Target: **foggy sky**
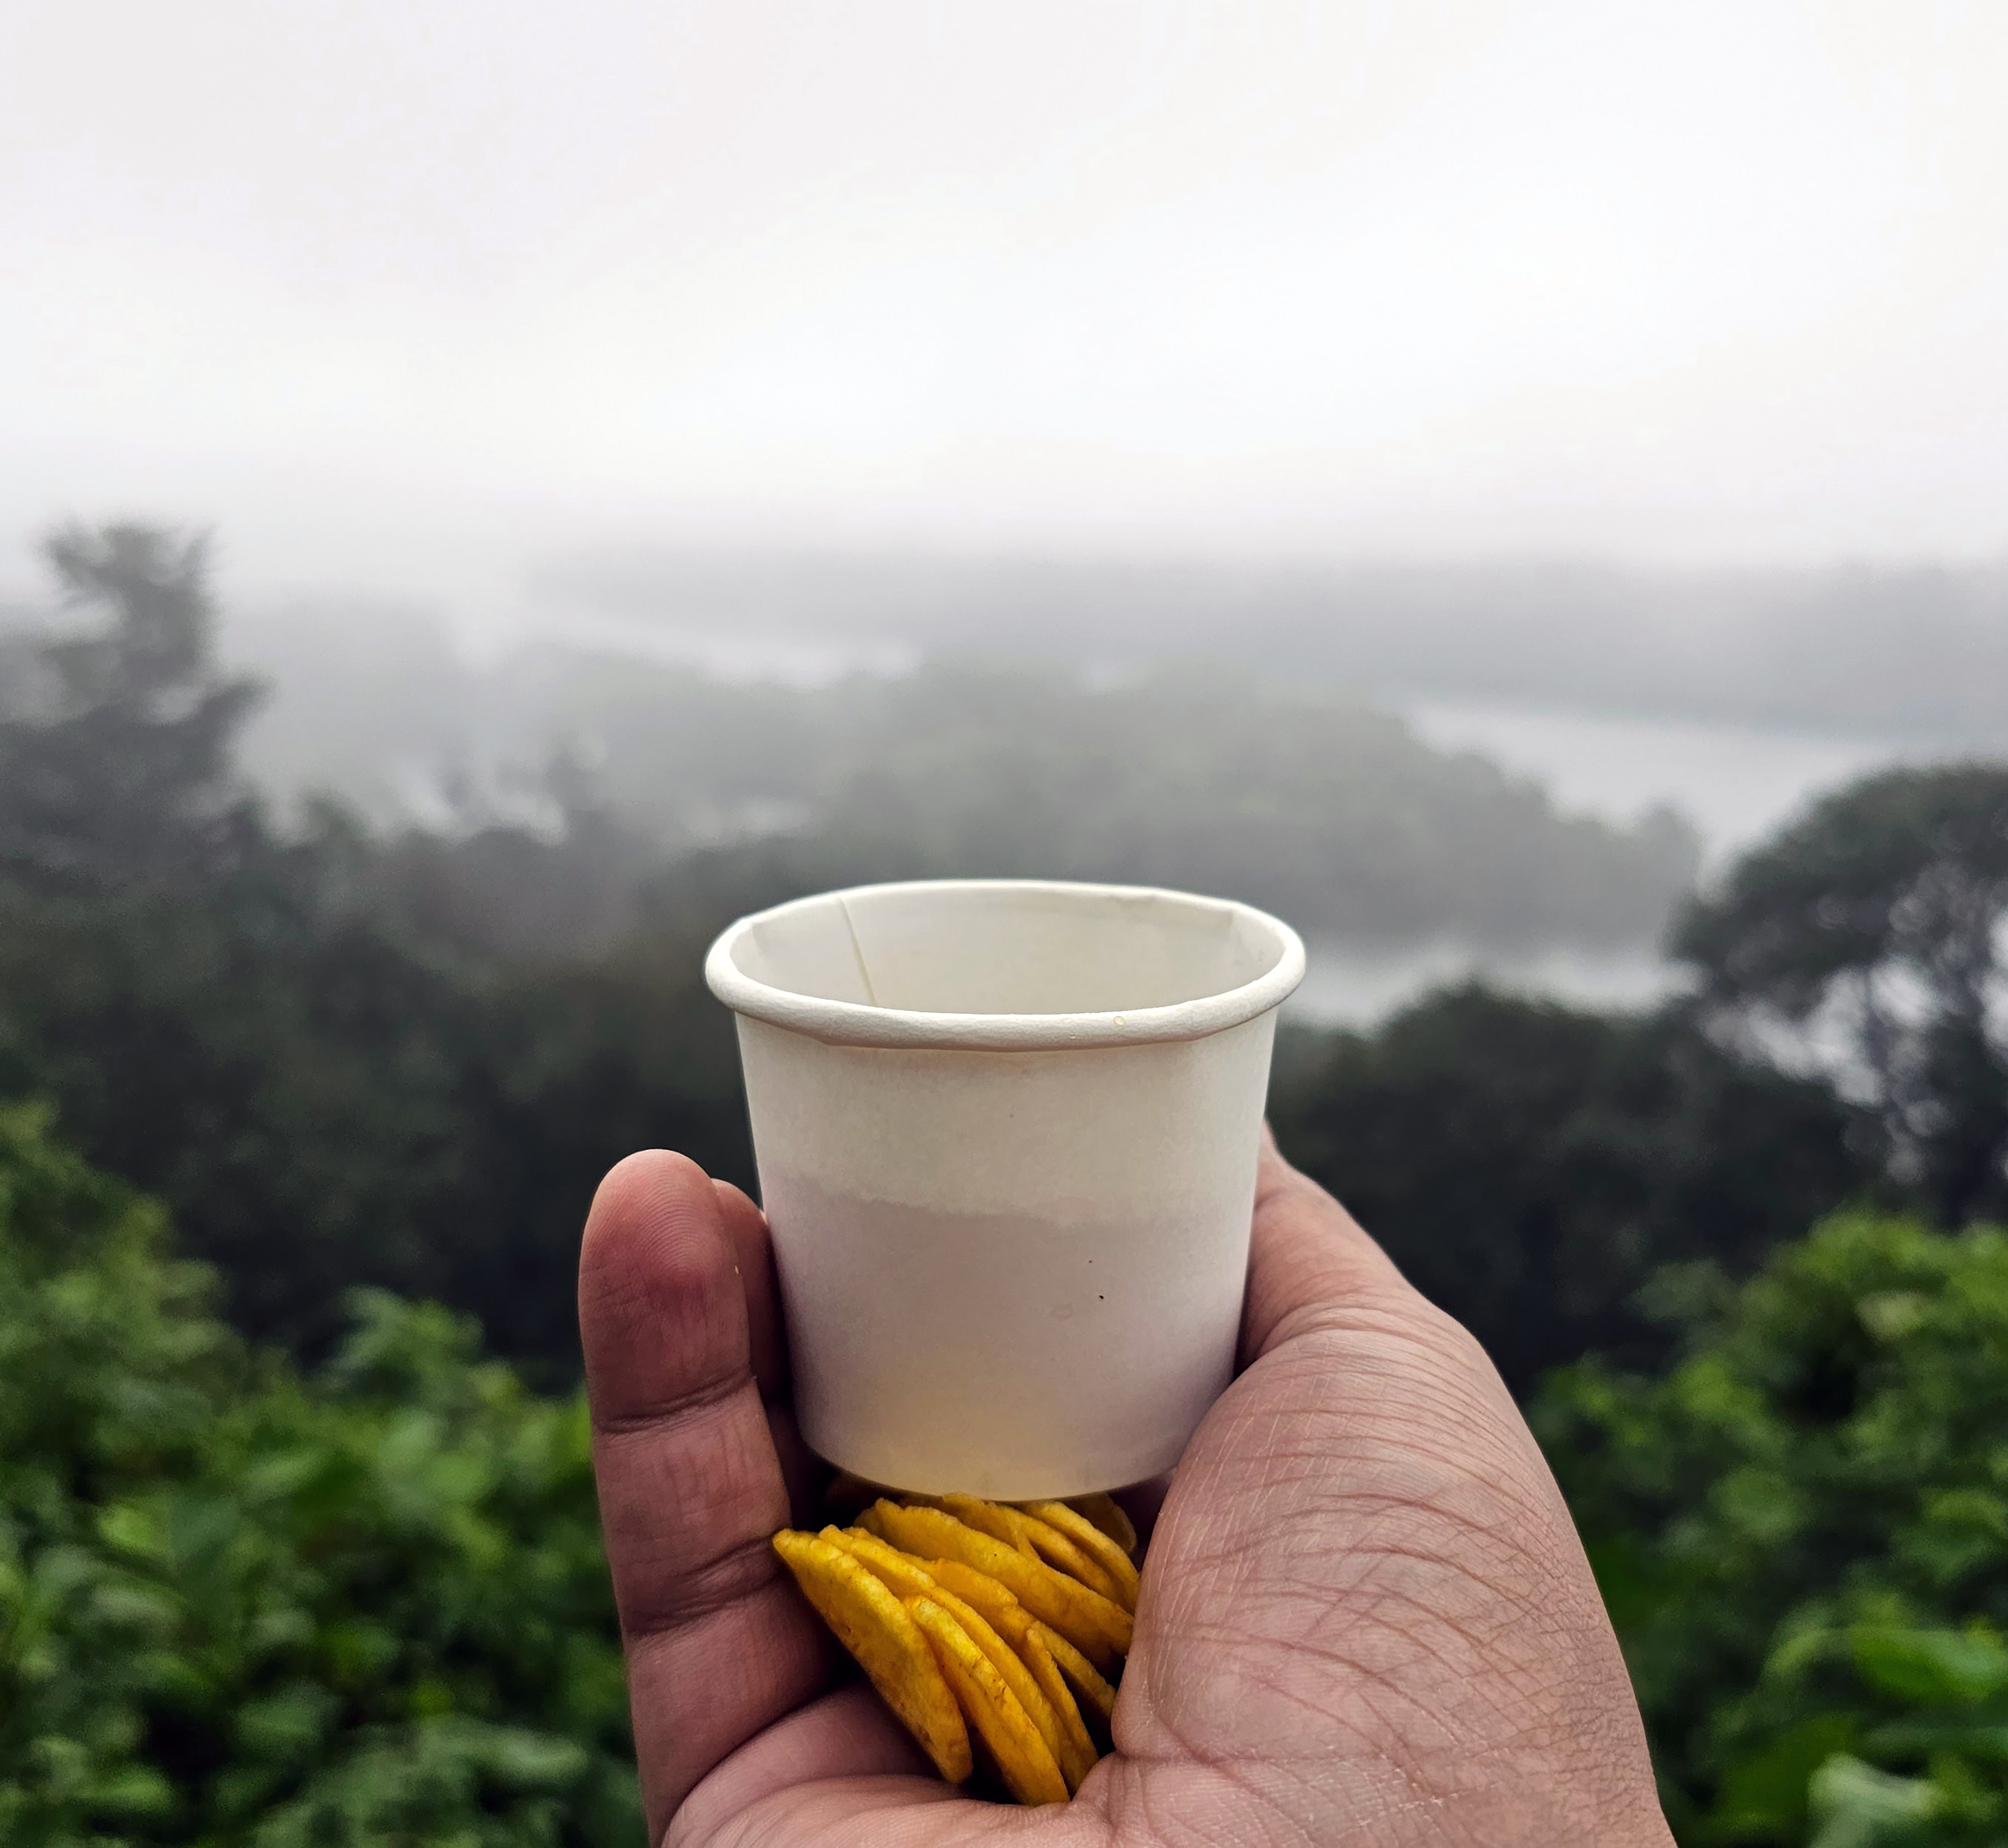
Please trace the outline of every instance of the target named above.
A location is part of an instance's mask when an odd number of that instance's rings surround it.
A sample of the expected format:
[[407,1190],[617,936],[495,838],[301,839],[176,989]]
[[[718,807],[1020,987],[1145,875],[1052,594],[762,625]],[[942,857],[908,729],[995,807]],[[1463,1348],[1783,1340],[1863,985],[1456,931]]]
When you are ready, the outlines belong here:
[[1714,562],[1999,555],[2008,542],[2008,10],[1989,1],[1717,0],[1650,9],[1579,0],[1251,7],[921,0],[12,0],[0,17],[0,581],[16,581],[16,540],[58,514],[134,512],[219,522],[233,582],[500,589],[539,551],[629,536],[1335,555],[1566,553]]

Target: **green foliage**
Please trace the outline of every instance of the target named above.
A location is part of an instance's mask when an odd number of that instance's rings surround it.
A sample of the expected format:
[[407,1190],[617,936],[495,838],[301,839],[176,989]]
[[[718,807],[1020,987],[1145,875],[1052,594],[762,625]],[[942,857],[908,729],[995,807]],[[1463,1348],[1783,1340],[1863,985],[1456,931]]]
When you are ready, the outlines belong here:
[[1627,1376],[1589,1361],[1554,1377],[1534,1410],[1535,1422],[1583,1531],[1632,1667],[1677,1831],[1687,1843],[1814,1841],[1822,1848],[1997,1842],[2008,1829],[2008,1232],[1981,1228],[1948,1236],[1911,1221],[1857,1213],[1830,1219],[1739,1290],[1690,1288],[1688,1352],[1663,1379]]
[[616,1627],[598,1539],[583,1404],[536,1399],[504,1366],[478,1361],[470,1329],[441,1311],[365,1295],[340,1349],[311,1377],[252,1352],[208,1313],[206,1273],[164,1256],[161,1214],[48,1142],[34,1111],[0,1111],[0,1837],[14,1848],[185,1843],[191,1848],[379,1848],[444,1843],[505,1848],[638,1839],[640,1828]]
[[1420,1001],[1372,1036],[1334,1035],[1318,1058],[1301,1044],[1285,1048],[1271,1114],[1284,1151],[1345,1201],[1422,1290],[1476,1333],[1515,1391],[1526,1391],[1545,1369],[1593,1349],[1638,1357],[1664,1350],[1665,1335],[1639,1313],[1640,1288],[1667,1263],[1708,1258],[1738,1274],[1860,1189],[1872,1172],[1854,1151],[1850,1116],[1823,1086],[1750,1068],[1718,1050],[1680,1009],[1637,1020],[1596,1016],[1470,988]]
[[1676,949],[1700,967],[1716,1012],[1763,1034],[1785,1025],[1843,1046],[1843,1076],[1868,1089],[1881,1110],[1897,1175],[1916,1188],[1942,1224],[2008,1214],[2008,766],[1974,763],[1872,775],[1830,796],[1736,867],[1722,892],[1693,908],[1676,935]]

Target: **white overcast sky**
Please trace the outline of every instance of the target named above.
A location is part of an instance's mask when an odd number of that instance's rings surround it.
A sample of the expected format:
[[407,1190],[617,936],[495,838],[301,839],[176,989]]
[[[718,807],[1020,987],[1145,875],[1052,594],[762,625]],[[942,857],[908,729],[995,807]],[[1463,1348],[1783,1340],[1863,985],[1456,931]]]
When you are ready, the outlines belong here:
[[1998,557],[2008,551],[2008,5],[1909,0],[1546,0],[1213,6],[1147,0],[6,0],[0,7],[0,550],[62,513],[213,520],[247,581],[394,582],[561,546],[640,537],[1384,556],[1554,552],[1706,561]]

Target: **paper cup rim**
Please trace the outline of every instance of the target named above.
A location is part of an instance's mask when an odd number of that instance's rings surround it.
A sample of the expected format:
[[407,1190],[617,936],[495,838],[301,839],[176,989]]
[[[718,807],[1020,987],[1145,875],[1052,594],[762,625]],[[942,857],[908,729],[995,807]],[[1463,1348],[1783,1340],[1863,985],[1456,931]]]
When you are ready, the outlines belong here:
[[[707,954],[704,974],[712,993],[735,1013],[836,1045],[945,1050],[1033,1051],[1117,1047],[1197,1040],[1244,1023],[1275,1009],[1299,986],[1306,971],[1306,950],[1299,934],[1282,920],[1239,901],[1154,887],[1026,879],[935,879],[865,885],[812,894],[741,917],[717,937]],[[1121,1012],[1050,1013],[960,1013],[896,1009],[814,996],[772,986],[746,974],[733,959],[741,938],[768,920],[851,897],[896,891],[920,893],[946,891],[1048,893],[1079,899],[1165,899],[1235,915],[1274,935],[1281,954],[1268,971],[1240,986],[1172,1004]]]

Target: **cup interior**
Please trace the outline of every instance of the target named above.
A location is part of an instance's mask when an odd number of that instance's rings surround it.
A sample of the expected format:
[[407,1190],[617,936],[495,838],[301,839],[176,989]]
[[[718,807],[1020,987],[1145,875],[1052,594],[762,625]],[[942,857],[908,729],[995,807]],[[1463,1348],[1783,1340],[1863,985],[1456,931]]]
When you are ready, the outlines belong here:
[[1008,882],[945,882],[856,889],[800,901],[748,920],[730,942],[729,958],[740,974],[769,988],[816,1000],[932,1014],[1037,1016],[1118,1013],[1167,1007],[1238,990],[1278,969],[1295,941],[1264,914],[1224,901],[1144,889]]

